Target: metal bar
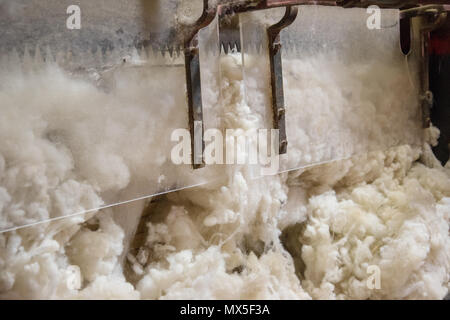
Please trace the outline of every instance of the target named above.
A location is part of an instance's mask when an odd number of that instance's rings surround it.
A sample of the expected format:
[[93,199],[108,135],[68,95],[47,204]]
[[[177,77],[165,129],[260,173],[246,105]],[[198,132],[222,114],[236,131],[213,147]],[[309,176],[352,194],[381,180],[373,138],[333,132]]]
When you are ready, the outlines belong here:
[[400,13],[400,18],[409,18],[426,15],[430,16],[437,15],[444,12],[450,11],[450,3],[449,5],[443,4],[434,4],[432,5],[427,5],[408,9],[402,10]]
[[328,0],[278,0],[266,0],[266,6],[269,8],[284,6],[301,5],[325,5],[336,6],[338,1]]
[[288,6],[282,19],[276,24],[268,28],[269,51],[272,95],[273,123],[274,128],[279,130],[279,154],[285,154],[287,150],[286,122],[285,117],[286,111],[284,103],[283,75],[282,70],[282,65],[280,32],[289,25],[293,23],[298,13],[298,8],[296,7]]
[[210,24],[216,16],[217,6],[210,6],[208,0],[203,0],[203,11],[202,15],[195,24],[190,27],[192,29],[187,35],[184,45],[186,80],[189,121],[189,125],[191,137],[191,158],[193,168],[197,169],[205,166],[204,159],[204,151],[205,145],[203,137],[204,130],[202,96],[201,84],[199,51],[197,35],[200,30]]
[[[201,93],[200,64],[198,47],[192,47],[185,50],[185,60],[186,76],[187,94],[189,113],[189,124],[191,136],[191,153],[193,168],[196,169],[204,166],[203,155],[204,146],[203,135],[203,110]],[[199,139],[201,139],[201,145],[198,144]]]
[[376,5],[382,8],[394,8],[401,9],[415,7],[423,5],[434,4],[449,4],[450,2],[449,0],[337,0],[337,5],[341,6],[345,8],[356,7],[367,7],[372,5]]
[[257,1],[253,0],[233,0],[231,1],[224,1],[219,4],[220,10],[232,8],[234,12],[241,12],[287,6],[304,5],[340,6],[345,8],[360,7],[364,8],[375,4],[381,8],[394,8],[401,9],[415,7],[428,4],[450,4],[450,0],[261,0]]

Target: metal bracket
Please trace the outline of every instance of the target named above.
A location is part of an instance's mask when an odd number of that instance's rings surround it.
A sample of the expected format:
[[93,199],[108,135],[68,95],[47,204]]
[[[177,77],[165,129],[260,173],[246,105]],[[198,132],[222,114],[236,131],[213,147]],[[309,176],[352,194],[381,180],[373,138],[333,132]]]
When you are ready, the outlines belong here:
[[[366,7],[372,4],[376,4],[384,8],[398,8],[413,7],[423,3],[428,3],[428,0],[316,0],[257,0],[211,1],[211,6],[208,0],[203,0],[203,15],[191,26],[187,26],[188,31],[184,43],[185,64],[187,89],[187,96],[189,111],[189,124],[191,136],[191,148],[193,169],[201,168],[205,166],[203,153],[205,146],[203,135],[204,130],[200,70],[199,49],[197,35],[200,30],[210,24],[218,13],[223,15],[278,7],[286,7],[286,13],[280,22],[268,28],[272,93],[272,101],[274,124],[274,128],[279,130],[279,153],[284,154],[287,150],[287,144],[282,70],[280,32],[295,20],[298,10],[294,5],[300,5],[313,4],[331,6],[354,7]],[[403,17],[410,17],[420,15],[426,15],[431,21],[423,28],[422,53],[425,61],[422,67],[423,82],[422,87],[424,110],[429,110],[430,94],[428,88],[428,71],[426,46],[428,42],[425,38],[446,16],[445,10],[448,10],[449,5],[433,5],[413,8],[402,11]],[[424,111],[424,117],[429,123],[429,114]],[[432,11],[440,8],[444,10],[438,14]],[[225,52],[229,48],[224,48]]]
[[198,40],[198,32],[203,28],[209,25],[215,18],[217,11],[217,6],[210,6],[208,0],[203,0],[203,12],[201,16],[194,25],[190,26],[192,30],[188,32],[184,44],[185,66],[186,75],[187,95],[189,114],[189,123],[191,138],[191,156],[193,168],[197,169],[205,166],[204,159],[204,151],[205,145],[203,137],[204,131],[202,98],[199,51]]
[[336,0],[336,4],[345,8],[356,7],[368,7],[372,5],[376,5],[382,8],[393,8],[402,9],[411,8],[424,5],[433,4],[437,4],[448,3],[448,0]]
[[382,8],[400,8],[413,6],[417,4],[418,0],[337,0],[337,5],[345,8],[356,7],[367,7],[371,5],[376,5]]
[[282,46],[280,38],[280,32],[295,21],[298,13],[298,8],[296,7],[288,6],[282,19],[277,24],[273,25],[267,29],[269,46],[269,53],[270,65],[271,79],[272,99],[273,119],[274,128],[279,130],[279,154],[285,154],[287,151],[286,120],[285,121],[286,111],[284,101],[283,76],[282,69],[282,63],[281,50]]

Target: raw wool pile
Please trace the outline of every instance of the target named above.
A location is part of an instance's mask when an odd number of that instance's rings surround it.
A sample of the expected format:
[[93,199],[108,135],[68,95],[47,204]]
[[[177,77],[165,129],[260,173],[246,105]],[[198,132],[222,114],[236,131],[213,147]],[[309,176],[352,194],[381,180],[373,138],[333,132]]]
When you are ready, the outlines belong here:
[[[365,159],[372,165],[352,160],[341,164],[345,174],[340,180],[331,182],[334,189],[311,197],[308,202],[308,219],[298,240],[302,245],[301,257],[305,265],[303,287],[315,298],[352,298],[435,299],[442,298],[448,290],[449,272],[449,239],[448,235],[449,209],[449,191],[450,183],[448,169],[431,169],[422,164],[412,162],[419,154],[406,146],[383,154],[379,153]],[[370,290],[366,284],[368,266],[378,266],[381,272],[381,290]],[[312,184],[318,183],[313,170],[305,174],[312,177]],[[327,169],[336,172],[338,177],[342,176],[338,169],[331,166]],[[307,176],[301,183],[308,183]]]
[[[117,221],[117,213],[122,217],[129,211],[142,210],[143,203],[112,208],[90,215],[73,217],[0,235],[0,298],[68,298],[168,299],[173,298],[299,299],[356,298],[421,298],[442,299],[448,290],[450,263],[450,240],[448,235],[450,204],[450,171],[434,163],[427,147],[422,155],[423,164],[417,162],[422,152],[406,145],[384,152],[376,152],[316,168],[252,180],[244,168],[228,168],[228,181],[168,195],[167,210],[156,212],[148,225],[148,236],[141,255],[130,257],[138,280],[128,281],[122,267],[126,232]],[[37,208],[37,215],[44,209],[73,211],[102,203],[102,190],[131,188],[126,176],[120,179],[114,167],[99,173],[88,170],[84,182],[79,173],[80,152],[66,141],[37,139],[31,134],[23,134],[10,126],[27,120],[25,108],[12,108],[23,103],[24,84],[14,79],[2,85],[1,109],[10,111],[1,126],[2,143],[0,168],[1,194],[1,217],[24,222],[32,210],[23,210],[19,205]],[[242,78],[233,56],[223,60],[224,77],[225,125],[235,127],[259,126],[263,120],[243,102]],[[369,290],[366,285],[368,265],[377,265],[381,270],[381,290]],[[84,83],[61,76],[59,82],[65,93]],[[49,105],[46,94],[47,86],[42,86],[34,106],[44,108]],[[50,114],[51,126],[63,121],[59,126],[67,125],[54,109]],[[50,80],[50,74],[37,75],[29,84]],[[37,127],[42,136],[50,122]],[[30,182],[27,192],[19,192],[25,182]],[[96,141],[98,149],[102,151],[102,141]],[[137,161],[146,154],[136,154]],[[152,174],[148,167],[143,174]],[[89,98],[94,93],[89,86]],[[94,98],[92,103],[103,103]]]
[[[150,231],[159,228],[176,237],[160,237],[158,241],[149,238],[148,248],[154,243],[166,243],[170,249],[180,253],[174,255],[178,260],[147,265],[148,272],[136,286],[144,296],[155,299],[156,295],[145,296],[149,286],[153,294],[162,287],[157,275],[163,273],[165,298],[189,298],[193,296],[216,298],[289,298],[294,293],[296,298],[335,299],[425,298],[438,299],[444,297],[448,289],[450,240],[448,236],[449,218],[450,172],[434,162],[428,146],[421,160],[435,169],[431,169],[418,162],[421,153],[420,149],[403,146],[384,152],[377,152],[303,171],[251,181],[240,172],[231,173],[227,186],[194,189],[169,196],[173,206],[163,223],[150,224]],[[232,100],[225,120],[229,123],[241,122],[238,126],[245,126],[252,117],[252,111],[238,99]],[[367,266],[379,266],[382,277],[380,290],[370,290],[367,285]],[[272,275],[263,279],[253,265],[254,261],[266,264],[276,257],[270,265]],[[217,242],[223,255],[199,263],[198,259],[211,255],[211,245]],[[236,86],[241,80],[237,73],[225,72],[230,86]],[[202,271],[186,278],[183,271],[188,264],[195,271],[198,262]],[[236,283],[231,276],[223,277],[223,269],[239,274],[241,281]],[[224,251],[226,266],[216,267],[217,259],[222,262]],[[289,281],[278,274],[280,267],[283,274],[290,274]],[[256,278],[258,285],[248,283],[247,277]],[[224,70],[233,70],[228,63],[232,63],[228,57]],[[228,291],[228,284],[235,288],[232,293],[222,294]],[[241,290],[242,286],[252,289],[251,293]],[[192,257],[192,249],[199,254]]]

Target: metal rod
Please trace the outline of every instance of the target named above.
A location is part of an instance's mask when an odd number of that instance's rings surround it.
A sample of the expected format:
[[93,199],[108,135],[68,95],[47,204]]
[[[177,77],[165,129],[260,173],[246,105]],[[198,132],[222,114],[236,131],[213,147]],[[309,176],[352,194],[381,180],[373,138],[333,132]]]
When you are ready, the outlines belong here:
[[377,5],[381,8],[391,8],[404,9],[429,4],[450,4],[450,0],[261,0],[257,1],[253,0],[232,0],[230,1],[224,0],[218,4],[219,12],[232,9],[234,13],[265,9],[278,7],[282,7],[298,5],[310,5],[333,6],[340,6],[346,8],[358,7],[363,8],[373,5]]
[[197,169],[205,166],[204,159],[204,151],[205,145],[203,137],[204,131],[203,115],[202,94],[201,86],[200,65],[199,49],[197,36],[199,31],[210,24],[215,18],[217,10],[217,6],[210,6],[208,0],[203,0],[203,11],[202,15],[195,24],[190,27],[192,29],[188,34],[185,40],[184,45],[186,80],[190,132],[191,138],[191,159],[193,168]]
[[280,33],[282,30],[294,22],[298,13],[298,7],[288,6],[282,19],[276,24],[267,29],[268,36],[271,79],[272,102],[273,116],[273,124],[274,128],[279,130],[279,154],[285,154],[287,150],[286,119],[285,121],[286,111],[284,103],[283,75],[282,70],[282,65]]

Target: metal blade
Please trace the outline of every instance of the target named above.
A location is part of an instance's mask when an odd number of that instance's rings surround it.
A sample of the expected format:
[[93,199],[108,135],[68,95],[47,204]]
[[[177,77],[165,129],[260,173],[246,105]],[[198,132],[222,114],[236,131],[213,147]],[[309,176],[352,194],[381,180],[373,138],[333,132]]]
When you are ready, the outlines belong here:
[[[60,0],[10,0],[7,10],[0,10],[0,96],[5,97],[0,104],[0,141],[13,141],[0,151],[4,155],[10,155],[4,170],[25,170],[30,163],[22,157],[35,151],[44,155],[37,161],[52,174],[54,163],[44,146],[51,146],[64,162],[70,158],[74,166],[64,164],[64,178],[57,179],[52,189],[42,191],[51,199],[55,193],[68,194],[67,183],[83,185],[80,190],[88,195],[81,200],[62,206],[53,206],[51,201],[43,203],[36,192],[33,177],[16,187],[19,193],[29,197],[29,201],[41,205],[38,214],[25,202],[16,197],[11,200],[11,210],[0,210],[0,232],[73,216],[96,212],[100,209],[149,198],[159,194],[200,185],[217,179],[222,176],[212,168],[193,170],[183,157],[173,160],[172,150],[178,143],[172,139],[174,133],[189,133],[189,128],[184,50],[180,50],[184,31],[178,30],[172,9],[165,15],[166,4],[172,1],[110,0],[77,0],[81,15],[81,29],[67,29],[68,18],[73,14],[66,12],[71,3]],[[211,74],[219,55],[206,53],[213,46],[218,53],[218,35],[212,24],[210,29],[201,31],[198,36],[202,77],[200,84],[204,91],[219,92],[220,85],[217,73]],[[220,118],[215,115],[218,95],[208,94],[203,100],[206,122]],[[24,212],[24,219],[15,219],[13,212],[16,208]],[[10,145],[25,151],[19,154],[8,149]],[[14,115],[20,114],[23,121],[19,125]],[[153,8],[152,3],[160,3],[163,8]],[[153,19],[161,13],[156,26]],[[183,156],[191,150],[183,150]],[[13,130],[20,125],[20,131]]]
[[132,55],[134,50],[140,51],[145,50],[146,54],[157,51],[163,55],[173,56],[181,52],[183,35],[172,17],[173,13],[170,9],[156,8],[151,1],[143,2],[139,0],[124,1],[120,0],[102,0],[94,1],[85,0],[77,1],[76,7],[67,1],[47,0],[19,0],[5,2],[6,9],[0,11],[0,27],[2,31],[0,35],[1,49],[4,54],[16,50],[21,59],[25,58],[27,50],[30,56],[35,57],[37,49],[41,52],[50,52],[55,59],[59,57],[59,64],[70,69],[83,69],[94,68],[98,69],[105,65],[119,63],[128,56]]
[[221,48],[220,48],[223,53],[227,54],[230,52],[241,52],[241,41],[239,25],[239,14],[228,13],[222,14],[219,18],[219,39]]

